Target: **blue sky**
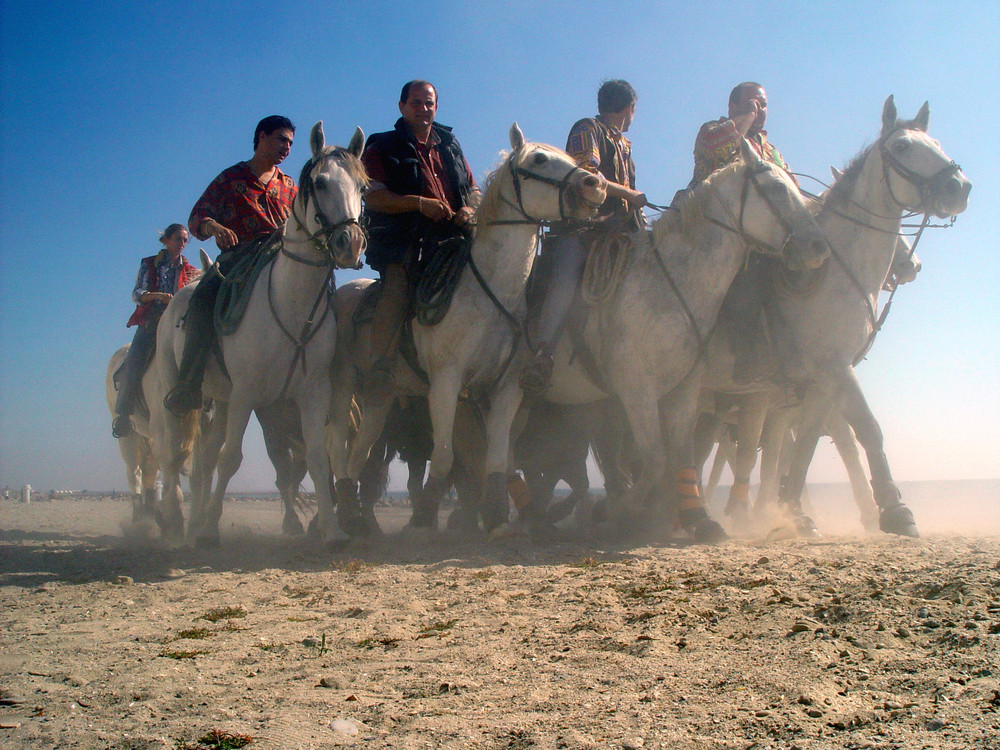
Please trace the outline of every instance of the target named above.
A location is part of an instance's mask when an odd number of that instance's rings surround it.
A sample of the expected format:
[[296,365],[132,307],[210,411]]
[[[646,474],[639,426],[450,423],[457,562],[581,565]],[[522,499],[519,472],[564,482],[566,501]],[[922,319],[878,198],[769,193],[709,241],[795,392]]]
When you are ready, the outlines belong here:
[[[112,351],[132,338],[125,327],[138,260],[158,249],[158,231],[173,222],[184,222],[201,191],[221,169],[250,156],[253,125],[265,114],[284,113],[300,128],[285,170],[295,176],[308,153],[308,128],[323,119],[328,141],[346,143],[357,124],[368,133],[392,127],[401,83],[416,77],[431,79],[440,91],[439,121],[454,126],[478,179],[491,169],[515,119],[530,139],[562,145],[571,123],[596,111],[595,94],[601,80],[615,76],[631,80],[640,97],[632,138],[640,186],[654,203],[665,203],[690,178],[692,142],[701,122],[724,114],[728,90],[740,80],[760,80],[769,93],[769,133],[794,169],[826,179],[829,165],[842,165],[876,137],[884,98],[893,93],[902,115],[911,117],[926,99],[931,104],[931,132],[974,182],[970,208],[951,229],[929,232],[919,247],[925,268],[917,282],[899,290],[887,325],[858,373],[886,435],[887,452],[898,479],[1000,478],[1000,303],[995,228],[1000,202],[997,82],[1000,78],[1000,2],[679,3],[669,2],[368,2],[36,3],[2,0],[0,23],[3,181],[0,185],[0,485],[45,488],[124,488],[124,480],[103,395],[104,370]],[[273,476],[257,436],[251,435],[233,490],[270,488]],[[814,465],[813,479],[840,481],[844,473],[825,448]],[[186,254],[195,259],[199,245],[216,254],[214,244],[193,241]]]

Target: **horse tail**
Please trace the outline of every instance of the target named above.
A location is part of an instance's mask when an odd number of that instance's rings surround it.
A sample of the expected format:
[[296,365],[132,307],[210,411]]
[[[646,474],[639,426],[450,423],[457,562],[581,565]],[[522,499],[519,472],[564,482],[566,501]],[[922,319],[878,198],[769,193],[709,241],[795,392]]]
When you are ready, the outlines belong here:
[[190,462],[195,446],[201,431],[201,410],[194,410],[179,419],[180,425],[180,442],[177,450],[171,458],[170,467],[163,467],[175,469],[179,474],[189,475]]
[[349,430],[348,440],[353,441],[357,434],[360,427],[361,419],[361,409],[355,397],[352,396],[351,400],[350,411],[348,422],[348,432]]

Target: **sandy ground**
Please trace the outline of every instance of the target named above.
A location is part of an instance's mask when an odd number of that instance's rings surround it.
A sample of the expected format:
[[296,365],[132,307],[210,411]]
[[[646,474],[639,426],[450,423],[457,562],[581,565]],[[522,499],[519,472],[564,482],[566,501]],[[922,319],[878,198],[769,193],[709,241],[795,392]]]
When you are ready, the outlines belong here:
[[[274,502],[227,502],[221,550],[139,548],[121,536],[130,505],[108,499],[0,505],[0,745],[6,748],[199,748],[212,730],[253,737],[250,748],[742,748],[999,748],[1000,738],[1000,534],[992,527],[976,533],[929,533],[921,540],[846,535],[770,542],[736,540],[707,549],[670,542],[644,546],[595,541],[538,545],[522,538],[506,541],[439,539],[419,543],[394,535],[333,554],[279,536],[280,515]],[[379,519],[390,532],[407,520],[408,510],[383,509]]]

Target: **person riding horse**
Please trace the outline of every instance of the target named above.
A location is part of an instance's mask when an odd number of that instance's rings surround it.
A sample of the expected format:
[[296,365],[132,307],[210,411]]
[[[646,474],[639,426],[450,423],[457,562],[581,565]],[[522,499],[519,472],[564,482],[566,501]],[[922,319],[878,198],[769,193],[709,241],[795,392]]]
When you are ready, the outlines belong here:
[[607,197],[598,212],[599,229],[576,231],[569,225],[553,228],[553,235],[558,238],[553,251],[553,278],[543,304],[536,338],[538,342],[534,358],[522,372],[520,383],[526,393],[536,395],[543,393],[552,376],[554,346],[577,291],[588,252],[594,241],[608,231],[630,232],[645,226],[645,219],[641,210],[647,203],[645,194],[635,189],[635,167],[631,154],[631,143],[624,135],[629,129],[635,115],[637,94],[628,82],[616,79],[605,81],[598,91],[598,116],[579,120],[572,128],[568,136],[566,151],[584,169],[602,174],[607,179]]
[[[732,89],[729,97],[728,116],[702,124],[694,144],[694,170],[689,189],[716,171],[740,158],[739,141],[746,139],[762,159],[791,173],[777,148],[768,140],[767,131],[763,129],[767,115],[767,96],[762,86],[755,82],[742,82]],[[766,260],[752,253],[746,267],[736,278],[722,308],[720,320],[735,357],[733,372],[734,383],[746,383],[763,376],[764,356],[757,346],[763,337],[761,314],[764,303]]]
[[174,293],[199,277],[201,271],[190,264],[181,254],[190,236],[183,224],[175,223],[167,227],[159,239],[164,246],[157,254],[142,259],[132,295],[136,308],[127,323],[127,327],[138,326],[122,368],[111,433],[116,438],[124,438],[133,432],[135,427],[131,419],[149,354],[155,345],[156,329],[161,315]]
[[397,349],[400,331],[410,299],[424,267],[440,241],[459,236],[467,231],[480,195],[469,165],[451,128],[434,122],[439,100],[436,89],[428,80],[413,80],[403,86],[398,104],[401,116],[391,131],[372,134],[367,141],[362,158],[371,182],[365,197],[369,236],[365,262],[381,275],[382,291],[375,308],[372,334],[371,367],[365,378],[366,390],[386,390],[392,382],[391,361]]
[[213,236],[221,252],[215,267],[207,273],[192,297],[185,321],[186,335],[178,383],[164,398],[164,406],[179,417],[202,406],[201,388],[211,343],[214,336],[214,313],[215,301],[225,275],[247,250],[246,242],[271,234],[283,225],[290,212],[297,190],[294,180],[280,171],[277,166],[289,155],[296,128],[286,116],[272,115],[261,120],[255,129],[253,142],[254,152],[250,160],[239,163],[221,172],[206,189],[193,208],[189,220],[190,233],[204,241]]

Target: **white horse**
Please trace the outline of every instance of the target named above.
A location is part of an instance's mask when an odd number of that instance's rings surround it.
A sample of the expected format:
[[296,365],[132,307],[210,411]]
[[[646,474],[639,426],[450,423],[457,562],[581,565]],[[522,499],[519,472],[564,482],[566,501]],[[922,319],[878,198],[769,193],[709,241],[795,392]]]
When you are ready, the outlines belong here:
[[[138,411],[132,417],[136,429],[124,437],[118,439],[119,449],[126,466],[126,479],[133,496],[133,514],[134,518],[146,513],[153,514],[155,504],[155,482],[159,468],[154,457],[149,419]],[[115,409],[118,389],[114,380],[114,374],[121,368],[131,345],[125,344],[113,354],[108,365],[106,375],[106,400],[113,418],[116,414]]]
[[802,533],[815,533],[815,526],[801,511],[800,498],[811,459],[828,414],[839,407],[867,453],[875,502],[880,508],[879,527],[885,532],[911,536],[919,535],[911,511],[902,503],[885,455],[881,430],[864,397],[853,368],[867,350],[878,327],[877,301],[893,259],[903,212],[946,217],[966,210],[971,184],[960,169],[926,133],[930,111],[926,102],[912,121],[899,120],[891,95],[883,106],[881,134],[876,144],[860,154],[826,195],[818,219],[830,241],[833,255],[808,294],[788,294],[775,296],[779,332],[776,340],[785,347],[784,368],[790,378],[804,385],[803,415],[789,474],[782,483],[780,498]]
[[725,536],[718,524],[709,519],[700,498],[693,454],[693,434],[706,345],[723,300],[749,249],[780,256],[791,269],[808,269],[818,267],[828,254],[827,245],[792,179],[782,170],[761,161],[749,144],[742,142],[742,160],[713,174],[689,194],[680,211],[667,212],[654,224],[651,241],[646,231],[633,236],[633,249],[616,294],[599,307],[591,308],[584,337],[603,382],[597,389],[582,366],[570,363],[576,352],[565,335],[556,348],[554,374],[545,399],[563,403],[579,403],[614,394],[623,404],[642,468],[637,479],[622,501],[623,510],[631,516],[666,476],[674,480],[681,525],[700,541],[717,541]]
[[[565,152],[547,145],[527,142],[516,123],[510,128],[511,153],[489,178],[483,199],[476,213],[476,234],[468,263],[459,278],[448,311],[437,325],[425,325],[414,319],[412,327],[417,360],[429,379],[429,387],[399,355],[394,366],[395,394],[364,397],[361,424],[349,450],[346,426],[354,382],[352,361],[363,361],[363,341],[353,351],[345,346],[340,374],[334,376],[335,400],[331,447],[341,513],[355,517],[357,482],[363,462],[380,431],[396,393],[428,394],[434,443],[427,486],[421,502],[416,503],[411,525],[416,528],[436,528],[438,509],[454,459],[453,432],[457,400],[461,391],[488,396],[487,433],[485,525],[490,531],[507,522],[508,506],[505,486],[509,464],[510,427],[523,396],[517,380],[527,353],[522,330],[527,308],[525,286],[535,258],[538,227],[546,221],[591,219],[606,196],[606,180],[580,168]],[[345,300],[360,295],[362,284],[343,290]]]
[[[722,464],[728,461],[733,471],[733,481],[725,511],[739,527],[750,520],[750,481],[760,447],[761,463],[760,471],[761,481],[755,511],[761,511],[777,499],[779,456],[784,455],[783,470],[787,469],[793,441],[788,434],[793,427],[797,429],[800,412],[789,407],[789,395],[785,388],[767,379],[737,384],[732,381],[732,354],[725,334],[716,331],[709,344],[709,365],[701,396],[703,405],[696,437],[695,461],[697,466],[702,466],[710,453],[713,442],[718,441],[720,448],[713,466],[711,479],[706,484],[706,496],[713,496]],[[878,530],[878,515],[870,485],[859,463],[854,433],[839,414],[831,413],[825,430],[833,439],[850,478],[853,493],[866,530]],[[887,292],[914,280],[921,269],[921,263],[904,237],[897,237],[890,273],[885,286]],[[735,433],[729,445],[711,434],[713,423],[720,418],[735,426]],[[842,175],[833,169],[836,180]],[[780,366],[772,364],[776,374]]]
[[[360,160],[365,136],[358,127],[347,149],[326,146],[321,122],[316,124],[310,134],[312,157],[303,167],[290,219],[282,231],[280,252],[262,270],[237,331],[219,338],[227,379],[213,360],[207,370],[203,388],[203,395],[226,403],[226,430],[218,461],[216,486],[204,507],[194,509],[191,527],[196,543],[210,546],[219,543],[218,521],[227,484],[242,462],[242,439],[252,411],[287,397],[297,403],[301,416],[308,469],[316,490],[319,527],[327,543],[346,539],[338,524],[330,497],[330,471],[326,453],[324,431],[330,398],[329,371],[337,338],[331,299],[334,267],[356,268],[366,240],[358,222],[361,209],[361,194],[368,181]],[[163,389],[168,391],[177,381],[184,336],[179,324],[191,299],[185,288],[174,297],[160,321],[156,362]],[[177,440],[176,420],[167,418],[170,440]]]

